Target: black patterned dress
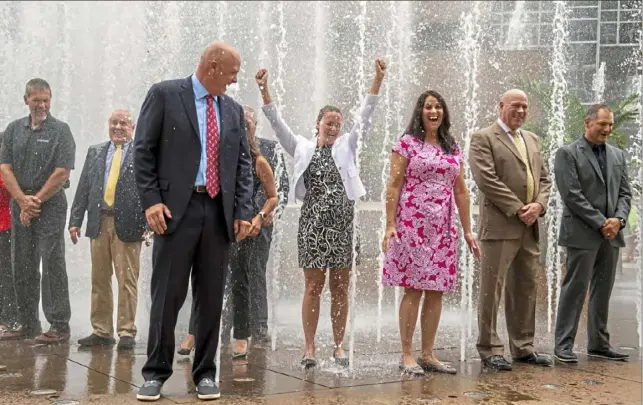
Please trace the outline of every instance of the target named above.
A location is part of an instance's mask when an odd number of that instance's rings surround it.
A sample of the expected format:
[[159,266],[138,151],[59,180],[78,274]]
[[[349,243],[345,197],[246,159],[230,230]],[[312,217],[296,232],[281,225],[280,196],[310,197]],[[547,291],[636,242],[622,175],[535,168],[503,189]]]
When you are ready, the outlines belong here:
[[306,192],[301,210],[298,234],[298,248],[299,266],[303,268],[318,268],[322,269],[347,268],[352,266],[353,250],[353,235],[354,201],[348,200],[340,174],[331,155],[332,147],[317,148],[309,165],[303,175]]

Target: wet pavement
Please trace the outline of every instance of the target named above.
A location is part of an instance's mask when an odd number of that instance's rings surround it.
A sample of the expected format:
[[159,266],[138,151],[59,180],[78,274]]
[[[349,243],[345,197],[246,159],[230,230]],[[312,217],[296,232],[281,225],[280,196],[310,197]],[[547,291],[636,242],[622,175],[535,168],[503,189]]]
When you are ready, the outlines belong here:
[[[456,404],[482,403],[507,404],[641,404],[641,354],[638,343],[635,303],[637,292],[632,274],[620,275],[615,287],[610,316],[611,344],[632,356],[627,363],[588,359],[585,353],[585,316],[579,331],[576,348],[580,361],[577,365],[557,364],[550,368],[515,364],[512,372],[490,372],[483,369],[475,351],[475,322],[473,326],[473,337],[466,340],[466,361],[460,361],[460,317],[455,309],[445,310],[439,333],[436,356],[457,368],[458,376],[430,374],[421,379],[400,376],[397,367],[400,355],[397,331],[392,311],[387,310],[380,342],[376,341],[373,319],[368,316],[374,309],[365,310],[356,323],[354,371],[350,372],[336,367],[331,360],[330,329],[327,315],[321,317],[318,350],[320,366],[312,371],[303,371],[299,365],[302,338],[297,317],[298,305],[286,304],[278,308],[283,315],[276,350],[253,346],[247,360],[232,360],[230,347],[224,347],[221,371],[222,404],[397,404],[401,405],[433,403]],[[39,346],[30,341],[0,342],[0,404],[24,405],[29,404],[136,404],[135,392],[142,383],[141,369],[145,361],[145,341],[139,341],[135,350],[125,353],[114,348],[82,349],[75,343],[87,330],[76,333],[69,345]],[[162,403],[198,403],[191,379],[191,358],[175,355],[174,375],[164,384]],[[541,353],[552,353],[552,337],[541,315],[538,324],[537,344]],[[181,320],[177,334],[177,346],[181,341],[185,320]],[[540,303],[538,313],[546,313]],[[502,326],[499,334],[506,336]]]

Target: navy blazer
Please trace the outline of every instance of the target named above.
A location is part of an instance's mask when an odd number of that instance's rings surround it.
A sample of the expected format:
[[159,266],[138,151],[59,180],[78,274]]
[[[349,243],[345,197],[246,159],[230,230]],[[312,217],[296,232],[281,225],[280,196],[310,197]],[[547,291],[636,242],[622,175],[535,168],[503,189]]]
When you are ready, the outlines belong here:
[[[169,208],[172,218],[166,219],[167,227],[166,234],[171,234],[180,223],[193,192],[201,157],[201,147],[195,103],[191,77],[183,79],[164,81],[153,85],[148,92],[142,106],[136,129],[134,149],[135,177],[144,210],[161,202]],[[233,223],[235,219],[251,221],[253,217],[252,202],[253,181],[251,168],[252,162],[246,133],[242,107],[228,96],[219,96],[221,128],[219,128],[220,144],[219,170],[222,202],[227,231],[230,240],[235,241]]]
[[[104,186],[106,166],[106,161],[110,141],[89,147],[71,208],[69,227],[81,227],[87,211],[87,226],[85,235],[92,239],[98,237],[100,230],[101,209],[104,203]],[[118,238],[124,242],[142,241],[144,232],[146,228],[146,221],[137,191],[134,176],[133,144],[129,146],[123,159],[115,192],[114,211],[115,232]]]

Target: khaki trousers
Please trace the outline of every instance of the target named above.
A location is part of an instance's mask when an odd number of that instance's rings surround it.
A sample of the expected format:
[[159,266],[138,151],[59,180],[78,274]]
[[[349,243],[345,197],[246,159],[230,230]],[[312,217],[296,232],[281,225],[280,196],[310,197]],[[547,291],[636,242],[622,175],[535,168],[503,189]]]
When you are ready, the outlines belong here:
[[118,285],[118,299],[117,332],[118,336],[136,336],[135,315],[136,317],[138,290],[138,281],[140,265],[140,253],[142,242],[121,242],[116,235],[114,224],[114,217],[110,215],[102,215],[101,219],[99,236],[91,241],[92,275],[91,316],[91,323],[96,335],[107,337],[113,336],[113,307],[112,276],[114,268]]
[[535,319],[537,286],[536,277],[539,267],[540,247],[535,239],[533,227],[526,227],[522,239],[504,240],[481,240],[481,263],[478,314],[479,333],[477,348],[482,359],[495,355],[504,355],[504,345],[497,333],[497,314],[504,289],[505,299],[505,314],[512,358],[522,357],[534,352]]

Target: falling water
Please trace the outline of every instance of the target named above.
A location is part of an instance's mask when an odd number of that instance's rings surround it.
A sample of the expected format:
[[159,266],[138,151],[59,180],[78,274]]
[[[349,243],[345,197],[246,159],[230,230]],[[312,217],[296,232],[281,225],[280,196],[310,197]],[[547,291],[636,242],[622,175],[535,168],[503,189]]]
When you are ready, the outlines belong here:
[[[467,101],[464,113],[466,129],[462,136],[464,174],[467,187],[471,192],[472,206],[476,195],[474,181],[468,163],[468,153],[471,135],[475,132],[479,111],[478,88],[478,66],[481,47],[480,42],[481,37],[480,12],[480,0],[473,3],[472,11],[461,16],[461,28],[464,36],[459,42],[460,52],[462,59],[461,64],[465,78],[465,87],[462,97]],[[461,362],[465,360],[467,337],[471,337],[472,332],[473,310],[472,296],[473,292],[474,270],[475,261],[465,242],[461,237],[458,267],[461,275],[461,295],[460,310],[462,315],[466,314],[466,322],[461,322],[460,349]],[[472,226],[474,223],[473,218],[471,218]]]
[[593,78],[592,87],[593,87],[595,103],[599,103],[603,102],[603,96],[605,88],[605,62],[601,62],[600,66]]
[[[378,241],[383,241],[386,228],[386,198],[390,164],[390,151],[391,135],[392,117],[394,113],[391,97],[391,86],[385,86],[384,93],[384,98],[385,112],[384,119],[385,123],[384,128],[384,137],[380,154],[380,160],[382,164],[380,201],[382,202],[382,209],[385,214],[380,216],[380,225]],[[392,60],[395,47],[393,39],[398,29],[397,23],[397,19],[393,18],[386,36],[386,61]],[[378,280],[378,301],[377,334],[376,341],[381,343],[382,316],[383,290],[384,292],[381,276]],[[388,12],[393,16],[397,5],[397,1],[389,1]],[[385,253],[381,250],[378,257],[379,270],[383,269]]]
[[328,23],[327,18],[327,5],[323,2],[315,2],[315,13],[314,30],[315,34],[314,47],[314,63],[313,72],[314,88],[312,98],[315,111],[321,109],[324,104],[327,97],[326,57],[325,40],[325,35]]
[[515,7],[510,20],[506,37],[505,45],[518,48],[522,47],[523,43],[524,35],[524,27],[523,18],[525,14],[525,1],[515,1]]
[[[566,59],[565,50],[568,34],[567,30],[568,10],[565,1],[554,1],[555,11],[553,23],[553,31],[554,35],[552,56],[550,64],[552,73],[552,91],[550,103],[551,107],[548,130],[549,146],[549,165],[552,184],[547,215],[547,236],[548,240],[546,256],[546,272],[548,287],[547,324],[548,332],[551,332],[552,322],[552,308],[558,308],[559,292],[563,260],[562,250],[557,243],[558,232],[560,225],[560,217],[562,213],[562,202],[556,186],[555,175],[553,170],[556,151],[564,145],[565,127],[565,100],[567,92],[567,83],[565,78],[566,70]],[[552,307],[552,297],[554,301]]]
[[[355,320],[355,301],[357,285],[357,254],[358,232],[359,228],[358,224],[359,218],[357,201],[354,207],[353,232],[353,257],[351,273],[349,307],[350,330],[349,343],[349,370],[353,372],[354,364],[354,342]],[[360,12],[356,19],[359,30],[359,38],[358,42],[359,48],[359,57],[357,63],[358,67],[357,74],[357,100],[361,100],[366,95],[365,74],[364,66],[366,62],[366,1],[359,1]],[[359,157],[363,144],[363,139],[360,137],[357,144],[356,159],[357,172],[360,173],[360,161]],[[360,119],[360,111],[358,111],[354,118],[360,120],[360,124],[363,124]]]
[[[273,226],[273,233],[272,252],[273,256],[272,281],[273,302],[271,319],[272,327],[272,351],[276,350],[277,338],[277,304],[280,297],[280,292],[279,267],[281,263],[283,224],[276,220]],[[284,69],[284,59],[287,53],[288,44],[286,41],[286,31],[284,21],[284,2],[280,0],[277,4],[277,9],[278,29],[279,39],[275,47],[277,62],[275,80],[275,96],[278,108],[283,108],[283,97],[285,92],[284,81],[285,72]],[[282,173],[286,169],[283,164],[283,149],[278,142],[275,146],[275,155],[277,162],[275,173],[275,179],[281,179]],[[280,199],[286,198],[283,194],[283,190],[279,189],[278,194]],[[277,208],[275,216],[278,218],[281,213],[281,209]]]

